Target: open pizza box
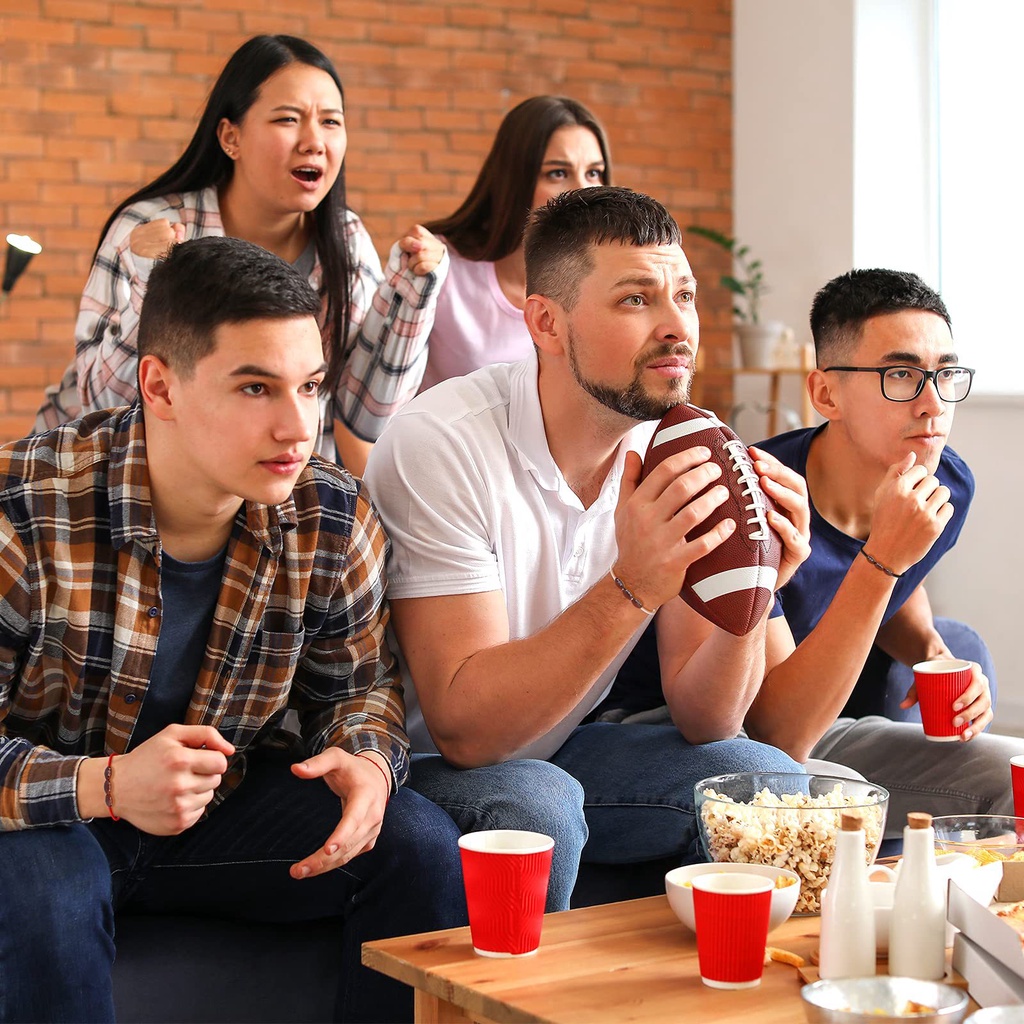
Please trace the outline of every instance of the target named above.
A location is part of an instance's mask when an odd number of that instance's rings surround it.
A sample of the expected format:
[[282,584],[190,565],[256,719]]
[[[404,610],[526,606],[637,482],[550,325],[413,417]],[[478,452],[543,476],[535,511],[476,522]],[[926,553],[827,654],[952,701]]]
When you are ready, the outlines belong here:
[[[1024,862],[1006,862],[985,865],[974,872],[970,884],[965,885],[963,879],[950,879],[948,893],[948,920],[970,944],[960,942],[962,956],[971,956],[973,946],[987,959],[996,961],[1009,971],[1008,983],[1019,989],[1017,1002],[1024,1001]],[[970,980],[969,972],[961,969],[961,973]],[[1000,917],[1000,911],[1012,916]]]

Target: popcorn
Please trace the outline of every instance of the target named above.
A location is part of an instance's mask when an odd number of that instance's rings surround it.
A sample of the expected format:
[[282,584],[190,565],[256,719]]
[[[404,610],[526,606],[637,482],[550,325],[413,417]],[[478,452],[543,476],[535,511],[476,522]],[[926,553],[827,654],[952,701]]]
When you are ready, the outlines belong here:
[[841,808],[856,806],[861,807],[867,852],[872,858],[881,838],[885,809],[880,805],[863,805],[858,797],[845,796],[838,782],[830,792],[814,797],[804,794],[773,794],[767,787],[756,793],[750,803],[736,802],[712,789],[702,791],[709,800],[702,803],[701,813],[710,852],[715,861],[766,864],[795,871],[801,877],[801,890],[795,909],[795,913],[819,913],[820,893],[825,888],[835,851]]

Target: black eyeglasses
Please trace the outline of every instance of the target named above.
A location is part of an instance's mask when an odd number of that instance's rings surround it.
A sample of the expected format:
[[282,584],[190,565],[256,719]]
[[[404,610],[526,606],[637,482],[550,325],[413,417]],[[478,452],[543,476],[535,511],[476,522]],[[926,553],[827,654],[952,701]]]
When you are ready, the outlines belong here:
[[959,402],[967,397],[970,391],[975,370],[960,366],[945,367],[934,370],[927,370],[913,366],[898,365],[883,367],[830,366],[825,368],[824,372],[836,371],[845,372],[871,372],[879,375],[883,398],[895,402],[907,402],[916,399],[921,393],[927,381],[931,379],[941,401],[952,403]]

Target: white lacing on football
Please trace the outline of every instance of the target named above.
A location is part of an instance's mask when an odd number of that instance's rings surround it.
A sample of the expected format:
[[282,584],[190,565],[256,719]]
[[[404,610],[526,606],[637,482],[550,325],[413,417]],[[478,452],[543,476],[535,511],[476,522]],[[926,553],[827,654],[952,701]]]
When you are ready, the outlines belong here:
[[752,513],[751,518],[746,520],[746,525],[757,527],[749,533],[749,539],[766,543],[770,540],[769,526],[767,520],[767,510],[764,496],[745,445],[738,439],[725,442],[723,446],[728,455],[740,482],[743,486],[742,494],[751,499],[751,503],[744,506],[745,510]]

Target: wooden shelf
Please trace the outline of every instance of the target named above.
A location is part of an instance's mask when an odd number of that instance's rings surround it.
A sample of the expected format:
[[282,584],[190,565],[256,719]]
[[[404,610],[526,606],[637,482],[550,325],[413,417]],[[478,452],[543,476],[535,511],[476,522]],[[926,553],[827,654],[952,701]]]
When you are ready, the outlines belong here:
[[[778,431],[778,415],[781,409],[779,402],[780,383],[784,377],[804,378],[814,365],[813,347],[808,344],[801,349],[801,366],[794,366],[765,368],[761,367],[708,367],[703,365],[703,352],[698,348],[696,369],[691,390],[691,401],[697,406],[702,406],[703,381],[712,378],[747,376],[765,378],[768,385],[766,406],[764,411],[768,418],[767,436],[774,436]],[[816,422],[814,410],[805,386],[801,387],[800,414],[803,426],[813,426]]]

